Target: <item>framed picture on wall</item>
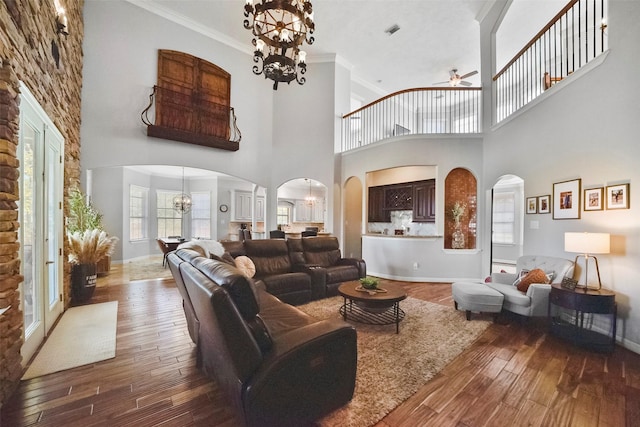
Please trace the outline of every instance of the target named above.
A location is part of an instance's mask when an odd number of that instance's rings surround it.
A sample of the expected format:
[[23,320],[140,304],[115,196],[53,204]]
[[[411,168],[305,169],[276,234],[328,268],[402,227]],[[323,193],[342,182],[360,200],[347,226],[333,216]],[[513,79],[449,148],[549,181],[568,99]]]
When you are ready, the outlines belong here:
[[607,209],[629,209],[630,204],[629,201],[629,184],[619,184],[621,185],[606,186],[606,203]]
[[539,196],[538,199],[538,213],[543,214],[547,214],[551,212],[550,200],[551,196],[549,195],[545,195],[543,196]]
[[535,197],[528,197],[526,200],[526,213],[529,214],[536,214],[537,212],[537,198]]
[[604,188],[601,187],[597,188],[588,189],[584,190],[584,204],[583,211],[590,211],[603,210],[604,206],[603,201],[604,192]]
[[553,183],[553,219],[580,219],[581,193],[581,178],[557,183]]

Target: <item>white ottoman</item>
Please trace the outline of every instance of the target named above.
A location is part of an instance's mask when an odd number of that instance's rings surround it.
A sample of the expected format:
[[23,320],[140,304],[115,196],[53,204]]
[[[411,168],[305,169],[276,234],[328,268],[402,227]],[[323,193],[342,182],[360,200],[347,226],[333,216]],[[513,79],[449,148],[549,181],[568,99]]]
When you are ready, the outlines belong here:
[[455,309],[466,310],[466,319],[470,321],[471,311],[477,312],[494,313],[494,322],[499,312],[501,312],[504,298],[503,294],[491,288],[480,282],[454,282],[452,285],[452,293]]

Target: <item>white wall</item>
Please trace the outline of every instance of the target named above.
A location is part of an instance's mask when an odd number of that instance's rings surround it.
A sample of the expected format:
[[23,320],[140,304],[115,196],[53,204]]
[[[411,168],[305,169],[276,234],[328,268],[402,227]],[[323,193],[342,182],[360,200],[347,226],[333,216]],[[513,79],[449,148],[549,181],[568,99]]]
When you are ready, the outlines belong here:
[[[270,158],[272,102],[272,88],[263,79],[254,75],[251,70],[253,63],[250,56],[123,1],[95,2],[85,2],[84,15],[85,25],[81,139],[82,143],[82,165],[85,170],[105,166],[143,164],[168,164],[189,166],[218,171],[265,185],[269,185],[269,176],[266,169],[261,167],[261,159]],[[232,152],[146,136],[146,127],[140,119],[141,112],[147,105],[152,88],[157,82],[157,49],[170,49],[185,52],[218,65],[231,74],[231,106],[234,107],[242,137],[239,151]]]
[[[272,90],[272,84],[252,72],[253,61],[251,56],[122,0],[104,2],[86,2],[84,9],[85,26],[81,140],[82,144],[81,164],[84,170],[115,166],[163,164],[193,167],[220,172],[252,182],[267,190],[267,227],[275,228],[276,190],[280,184],[293,178],[309,177],[320,181],[333,191],[334,157],[333,151],[335,124],[334,97],[334,63],[313,63],[308,65],[307,82],[304,86],[281,84],[277,92]],[[231,105],[234,109],[242,136],[239,151],[234,152],[149,137],[139,115],[147,105],[152,88],[156,83],[158,49],[170,49],[184,52],[216,64],[231,74]],[[215,227],[226,236],[223,216]],[[327,222],[333,221],[330,210]]]
[[[640,87],[637,71],[640,67],[640,58],[637,54],[637,42],[640,38],[640,2],[610,0],[609,27],[610,52],[604,63],[580,78],[568,78],[550,91],[548,98],[530,108],[522,115],[488,133],[485,139],[484,164],[485,191],[503,174],[517,174],[525,180],[525,197],[552,194],[553,183],[581,177],[583,189],[630,182],[631,209],[581,212],[581,220],[554,220],[551,215],[527,215],[524,236],[524,253],[552,255],[573,259],[576,254],[564,252],[563,233],[571,231],[611,232],[611,254],[598,256],[603,286],[615,290],[619,317],[618,334],[624,345],[640,353],[640,293],[638,285],[638,266],[640,262],[640,219],[638,202],[640,195],[640,169],[637,162],[640,157],[640,145],[637,140],[640,133],[638,98]],[[530,229],[531,216],[539,223],[539,229]]]

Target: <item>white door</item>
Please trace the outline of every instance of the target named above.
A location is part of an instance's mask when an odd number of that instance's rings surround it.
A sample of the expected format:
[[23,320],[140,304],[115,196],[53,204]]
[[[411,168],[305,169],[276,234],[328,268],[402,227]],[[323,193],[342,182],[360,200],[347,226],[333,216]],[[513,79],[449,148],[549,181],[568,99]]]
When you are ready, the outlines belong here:
[[21,301],[24,319],[24,344],[22,348],[23,363],[27,364],[62,311],[62,270],[63,220],[62,216],[63,168],[62,164],[63,150],[63,138],[38,104],[25,86],[21,84],[20,127],[18,154],[20,161],[20,185],[19,220],[21,225],[19,230],[21,269],[24,280],[21,286]]

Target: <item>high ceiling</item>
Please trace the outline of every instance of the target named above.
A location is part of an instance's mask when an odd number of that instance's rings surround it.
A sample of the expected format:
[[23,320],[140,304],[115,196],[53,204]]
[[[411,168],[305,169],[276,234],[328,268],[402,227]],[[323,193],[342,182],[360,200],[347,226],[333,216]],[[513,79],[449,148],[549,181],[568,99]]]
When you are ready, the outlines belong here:
[[[451,68],[457,68],[461,75],[474,70],[480,70],[480,49],[478,16],[490,0],[312,0],[316,25],[315,44],[302,48],[308,52],[308,63],[323,59],[330,55],[336,55],[352,67],[352,75],[359,81],[378,88],[384,94],[407,88],[431,86],[435,82],[447,81]],[[133,3],[211,35],[248,53],[252,52],[251,33],[243,27],[244,0],[129,0]],[[480,86],[480,76],[478,74],[468,79],[474,86]],[[392,35],[384,31],[395,25],[400,26],[399,30]],[[307,73],[308,80],[313,78],[312,67]]]

